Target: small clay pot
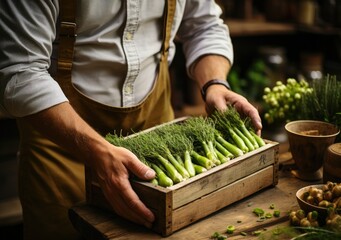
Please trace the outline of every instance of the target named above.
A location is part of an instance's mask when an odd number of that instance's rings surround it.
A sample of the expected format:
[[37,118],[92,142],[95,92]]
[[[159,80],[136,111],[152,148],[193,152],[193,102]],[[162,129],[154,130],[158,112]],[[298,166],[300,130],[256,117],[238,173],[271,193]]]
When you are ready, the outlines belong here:
[[322,179],[322,169],[323,161],[326,149],[332,144],[334,143],[336,137],[340,131],[335,125],[326,122],[309,120],[299,120],[287,123],[285,127],[288,137],[291,153],[297,167],[297,170],[292,172],[295,176],[303,180],[312,181]]

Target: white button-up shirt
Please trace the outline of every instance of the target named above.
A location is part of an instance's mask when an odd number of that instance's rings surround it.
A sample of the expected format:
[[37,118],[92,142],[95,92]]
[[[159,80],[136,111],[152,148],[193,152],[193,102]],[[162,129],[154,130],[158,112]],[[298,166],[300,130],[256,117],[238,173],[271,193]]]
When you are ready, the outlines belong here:
[[[77,0],[77,33],[72,74],[72,82],[75,88],[90,98],[105,105],[119,107],[129,107],[139,104],[150,91],[156,78],[163,33],[163,18],[165,0],[128,0],[124,1],[114,0]],[[38,112],[67,100],[57,83],[48,72],[51,64],[51,57],[53,50],[53,42],[56,36],[56,26],[59,10],[58,0],[0,0],[0,112],[11,117],[21,117]],[[216,54],[224,56],[233,63],[233,50],[227,27],[220,18],[221,10],[214,0],[177,0],[177,4],[174,22],[172,28],[171,40],[173,41],[176,35],[183,45],[187,69],[199,57],[206,54]],[[169,56],[170,64],[175,54],[175,46],[172,41]]]

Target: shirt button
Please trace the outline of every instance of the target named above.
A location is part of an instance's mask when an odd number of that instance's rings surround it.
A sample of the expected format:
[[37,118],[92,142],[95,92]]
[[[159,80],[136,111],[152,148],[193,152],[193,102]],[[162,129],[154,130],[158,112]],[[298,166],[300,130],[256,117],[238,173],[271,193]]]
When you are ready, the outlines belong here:
[[133,37],[132,33],[128,32],[127,32],[125,37],[127,41],[128,40],[132,40],[132,35]]
[[132,87],[130,83],[129,85],[127,85],[124,89],[125,94],[131,94],[132,92]]

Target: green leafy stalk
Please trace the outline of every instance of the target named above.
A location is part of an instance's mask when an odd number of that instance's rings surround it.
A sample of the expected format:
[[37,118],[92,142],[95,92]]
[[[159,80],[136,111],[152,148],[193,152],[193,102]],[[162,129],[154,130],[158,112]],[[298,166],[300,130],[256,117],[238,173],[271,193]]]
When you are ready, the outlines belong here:
[[217,141],[216,142],[216,149],[222,154],[226,157],[230,159],[234,158],[234,155],[230,152],[221,144]]
[[196,152],[197,151],[191,150],[193,151],[189,154],[192,156],[193,163],[194,162],[199,165],[205,167],[206,169],[210,169],[210,168],[214,167],[214,163],[212,161]]
[[237,134],[243,141],[249,150],[249,151],[253,151],[255,148],[254,146],[248,138],[236,127],[233,128],[234,130]]
[[[257,142],[251,134],[247,127],[246,126],[245,122],[250,122],[251,119],[248,117],[246,117],[243,121],[238,111],[233,107],[229,105],[227,109],[228,110],[222,111],[224,112],[216,113],[219,117],[221,117],[227,121],[228,121],[236,128],[250,141],[254,148],[255,149],[259,147]],[[237,135],[241,136],[241,134],[239,134]],[[219,116],[219,115],[221,115],[223,116]]]
[[168,159],[173,165],[176,169],[182,176],[184,179],[188,179],[190,176],[188,172],[184,166],[180,164],[168,149],[167,148],[166,154]]
[[255,132],[251,131],[250,132],[256,140],[259,146],[261,147],[267,144],[265,142],[260,136],[258,136]]
[[232,138],[239,148],[245,153],[250,151],[249,149],[242,138],[235,132],[231,125],[228,128],[229,131]]
[[156,159],[163,165],[166,170],[167,174],[172,180],[174,183],[178,183],[184,180],[182,176],[176,169],[170,161],[169,161],[165,158],[160,155],[156,155]]
[[173,125],[166,125],[160,128],[155,131],[166,145],[166,157],[167,155],[169,161],[173,164],[178,171],[183,177],[184,179],[188,179],[190,176],[185,166],[179,163],[174,156],[179,156],[183,155],[186,151],[191,151],[192,147],[192,143],[190,139],[183,134],[180,125],[176,124],[171,124]]
[[243,151],[236,146],[232,144],[227,141],[218,133],[216,133],[216,140],[224,147],[236,157],[242,156],[244,153]]
[[196,174],[199,174],[207,171],[208,170],[204,167],[200,165],[194,164],[193,164]]
[[205,154],[208,159],[213,160],[214,156],[206,141],[202,141],[201,144],[203,148]]
[[241,126],[240,124],[240,128],[242,132],[250,141],[253,145],[255,149],[259,148],[259,145],[255,138],[253,136],[245,125],[244,122]]
[[174,183],[180,182],[184,180],[182,176],[170,161],[167,159],[168,151],[167,145],[163,142],[159,135],[157,135],[155,131],[151,131],[146,133],[138,135],[135,138],[137,143],[136,148],[140,149],[140,154],[151,161],[156,161],[162,164],[166,171],[167,176],[171,178]]
[[184,161],[181,157],[180,155],[176,155],[176,157],[175,155],[176,159],[179,163],[180,164],[183,166],[184,166]]
[[184,153],[184,165],[190,176],[191,177],[195,176],[196,174],[195,170],[191,157],[190,152],[186,150]]
[[[150,181],[151,184],[152,182],[152,184],[157,186],[157,185],[161,186],[163,185],[159,184],[159,181],[157,179],[157,177],[155,178]],[[157,176],[157,174],[155,175]]]
[[165,187],[169,187],[173,185],[173,181],[156,165],[157,164],[151,163],[151,166],[155,171],[157,175],[158,183],[159,185]]
[[230,122],[232,118],[231,115],[232,115],[231,108],[229,108],[225,111],[215,111],[212,115],[213,120],[214,118],[215,124],[215,128],[225,137],[223,138],[232,139],[239,149],[241,149],[244,153],[250,151],[249,149],[242,138],[236,133],[234,127],[231,122]]
[[205,118],[201,116],[199,117],[191,118],[186,121],[183,125],[183,130],[186,135],[190,138],[193,144],[194,148],[195,151],[199,152],[204,149],[205,155],[209,160],[215,161],[216,156],[214,151],[209,146],[212,144],[214,147],[215,138],[214,134],[215,130],[214,122],[209,118]]
[[221,164],[222,164],[229,161],[231,159],[225,156],[220,152],[218,151],[220,150],[215,149],[216,154],[218,158],[219,159]]
[[221,163],[220,158],[219,158],[214,145],[212,141],[209,141],[208,144],[209,149],[213,156],[212,157],[212,161],[213,161],[215,165],[220,165]]

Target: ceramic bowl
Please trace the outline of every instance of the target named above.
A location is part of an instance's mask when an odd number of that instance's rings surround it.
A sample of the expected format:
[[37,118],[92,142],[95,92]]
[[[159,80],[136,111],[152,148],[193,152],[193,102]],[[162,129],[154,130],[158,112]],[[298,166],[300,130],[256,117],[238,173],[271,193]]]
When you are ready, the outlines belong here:
[[310,120],[299,120],[287,123],[285,127],[288,137],[290,147],[290,151],[297,167],[297,171],[295,175],[300,179],[310,181],[322,179],[322,172],[321,168],[323,164],[323,160],[326,149],[332,144],[334,143],[336,137],[340,131],[335,125],[326,122]]
[[319,184],[321,185],[311,185],[304,187],[300,189],[296,192],[296,198],[298,202],[300,208],[306,212],[306,213],[314,211],[316,211],[319,213],[327,214],[327,208],[317,206],[309,203],[303,200],[303,197],[304,193],[308,192],[311,187],[315,187],[319,189],[322,189],[323,184]]
[[[327,217],[328,215],[328,208],[324,207],[320,207],[309,203],[303,200],[303,197],[304,193],[308,192],[311,187],[315,187],[319,189],[323,189],[321,188],[326,184],[319,184],[317,185],[311,185],[304,187],[300,189],[296,192],[296,197],[298,204],[301,209],[305,211],[305,213],[311,212],[313,211],[317,211],[319,216],[323,218]],[[337,212],[340,213],[341,211],[341,209],[338,209]]]

